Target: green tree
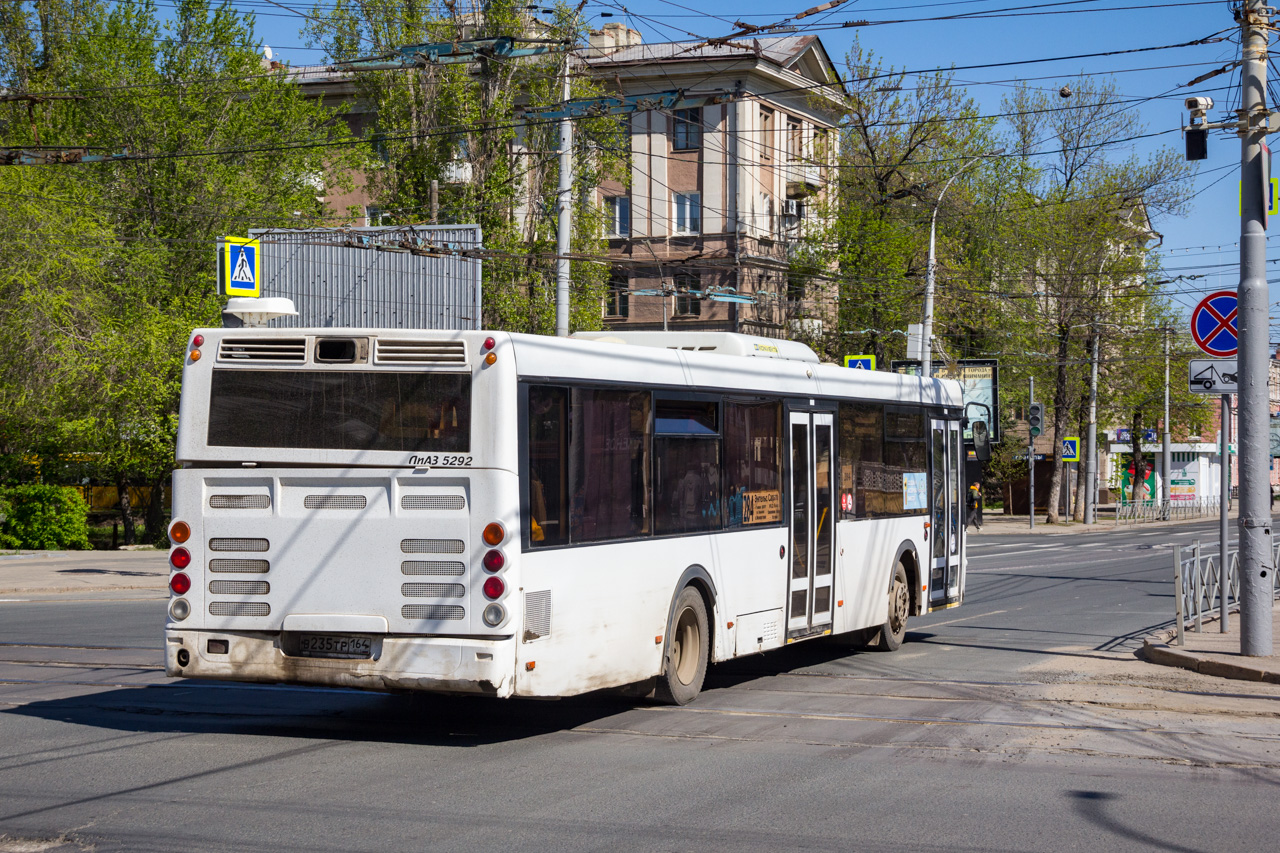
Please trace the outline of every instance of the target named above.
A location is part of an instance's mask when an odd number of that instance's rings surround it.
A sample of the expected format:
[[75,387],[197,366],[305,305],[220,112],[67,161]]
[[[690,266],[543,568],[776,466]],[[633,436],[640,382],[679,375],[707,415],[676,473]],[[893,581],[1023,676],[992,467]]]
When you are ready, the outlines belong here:
[[[12,102],[1,134],[6,145],[91,146],[91,150],[134,155],[120,162],[38,167],[7,167],[0,171],[0,215],[15,225],[0,242],[10,262],[0,274],[4,294],[16,298],[0,315],[0,336],[20,346],[9,354],[40,371],[0,370],[0,400],[16,401],[11,415],[0,415],[0,439],[11,454],[80,455],[126,495],[129,484],[148,483],[158,492],[172,467],[179,381],[190,330],[216,322],[221,308],[215,285],[215,239],[255,228],[307,225],[322,221],[327,212],[318,197],[324,174],[339,174],[354,164],[355,148],[334,108],[302,96],[285,71],[264,68],[252,17],[210,0],[179,0],[166,22],[152,0],[127,0],[111,4],[86,0],[43,0],[33,8],[16,4],[5,10],[0,79],[18,94],[73,96],[41,103],[29,114],[23,101]],[[132,515],[125,496],[122,507],[126,544],[133,541]],[[15,438],[12,419],[35,438]]]

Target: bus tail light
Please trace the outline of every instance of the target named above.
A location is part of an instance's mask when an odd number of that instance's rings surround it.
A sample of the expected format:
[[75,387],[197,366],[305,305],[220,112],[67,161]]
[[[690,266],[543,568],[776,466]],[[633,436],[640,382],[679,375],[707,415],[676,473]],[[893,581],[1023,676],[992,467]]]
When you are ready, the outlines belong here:
[[176,623],[184,620],[190,615],[190,604],[183,598],[178,598],[173,601],[169,610],[170,616]]
[[178,595],[185,595],[191,588],[191,579],[184,573],[178,572],[171,577],[169,585],[172,592]]
[[190,565],[191,561],[191,556],[189,551],[183,547],[177,547],[171,552],[170,559],[171,564],[176,568],[183,569]]
[[505,558],[501,551],[497,550],[489,550],[484,556],[482,562],[485,569],[490,572],[496,572],[502,569],[505,564]]
[[506,618],[506,613],[505,609],[502,605],[495,602],[486,606],[483,612],[483,618],[486,624],[491,627],[498,627]]
[[483,348],[486,352],[493,349],[496,345],[496,340],[492,337],[487,337],[483,343]]
[[491,547],[499,545],[505,537],[505,528],[499,522],[494,522],[489,524],[484,528],[483,535],[484,542]]
[[185,522],[181,521],[175,521],[171,526],[169,530],[169,536],[175,542],[180,544],[184,543],[189,539],[191,532],[189,525]]
[[192,347],[199,347],[203,345],[205,340],[203,334],[196,334],[192,340]]
[[498,576],[492,576],[485,580],[483,587],[483,591],[486,596],[491,599],[496,599],[500,597],[505,590],[505,584]]

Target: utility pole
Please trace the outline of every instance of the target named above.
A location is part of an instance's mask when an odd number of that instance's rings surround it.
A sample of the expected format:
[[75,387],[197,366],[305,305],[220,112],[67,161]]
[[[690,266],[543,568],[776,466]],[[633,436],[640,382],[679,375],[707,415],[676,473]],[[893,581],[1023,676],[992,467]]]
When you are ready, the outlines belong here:
[[[557,241],[556,336],[569,336],[570,278],[570,264],[568,256],[571,249],[571,201],[573,161],[572,154],[572,120],[567,115],[559,121],[559,174],[557,199],[558,209]],[[569,70],[570,59],[567,54],[564,59],[562,83],[562,99],[567,106],[571,96]]]
[[[1229,565],[1228,549],[1229,543],[1229,528],[1228,519],[1230,502],[1229,497],[1230,488],[1229,479],[1230,463],[1229,446],[1230,438],[1231,394],[1223,394],[1221,398],[1220,461],[1220,499],[1219,522],[1220,546],[1220,578],[1226,578]],[[1226,633],[1228,629],[1228,586],[1223,582],[1220,594],[1220,607],[1219,614],[1220,632]]]
[[1161,493],[1162,505],[1161,516],[1165,521],[1170,518],[1172,460],[1171,451],[1170,416],[1170,329],[1164,328],[1164,399],[1162,441],[1162,482]]
[[1099,335],[1096,323],[1093,332],[1089,402],[1089,417],[1087,430],[1085,491],[1084,498],[1084,524],[1094,524],[1096,520],[1097,439],[1096,428],[1097,395],[1099,348]]
[[[1034,517],[1035,513],[1034,498],[1035,494],[1034,487],[1034,467],[1035,463],[1034,444],[1035,438],[1033,431],[1029,428],[1028,460],[1029,480],[1028,487],[1029,509],[1029,529],[1034,529]],[[1029,378],[1029,409],[1034,400],[1034,376]]]
[[1272,616],[1273,596],[1269,478],[1269,294],[1266,276],[1266,216],[1264,146],[1270,115],[1266,105],[1266,75],[1270,21],[1269,8],[1263,0],[1244,0],[1236,12],[1242,31],[1241,94],[1238,131],[1241,141],[1241,212],[1240,279],[1238,290],[1238,320],[1240,508],[1238,517],[1241,618],[1241,655],[1268,656],[1273,652]]

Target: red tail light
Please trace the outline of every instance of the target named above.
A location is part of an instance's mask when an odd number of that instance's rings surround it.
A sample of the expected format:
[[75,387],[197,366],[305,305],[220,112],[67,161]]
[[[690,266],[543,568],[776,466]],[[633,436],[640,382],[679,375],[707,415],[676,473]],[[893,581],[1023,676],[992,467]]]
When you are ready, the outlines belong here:
[[191,556],[188,550],[182,547],[177,547],[170,553],[170,562],[175,568],[182,569],[187,567],[191,562]]
[[190,590],[191,586],[190,578],[186,574],[179,572],[172,576],[169,584],[172,592],[178,595],[184,595]]
[[483,586],[483,591],[485,595],[491,599],[496,599],[500,597],[505,590],[505,585],[501,579],[495,575],[487,579]]
[[495,550],[489,550],[484,556],[482,562],[485,569],[490,572],[496,572],[503,568],[505,564],[505,558],[501,551]]

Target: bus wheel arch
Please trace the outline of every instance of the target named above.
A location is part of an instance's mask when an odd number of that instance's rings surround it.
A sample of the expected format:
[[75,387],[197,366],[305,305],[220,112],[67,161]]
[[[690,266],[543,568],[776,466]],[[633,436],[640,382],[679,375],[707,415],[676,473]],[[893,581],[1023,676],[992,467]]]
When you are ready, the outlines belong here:
[[715,586],[705,568],[696,565],[688,568],[678,582],[670,605],[655,696],[658,701],[668,704],[686,705],[700,693],[708,666],[714,657],[715,627]]
[[[921,615],[923,611],[923,598],[921,593],[922,577],[917,549],[914,544],[908,540],[899,545],[894,561],[894,566],[901,564],[905,567],[910,597],[910,615]],[[893,576],[891,572],[890,581],[890,588],[892,588]]]

